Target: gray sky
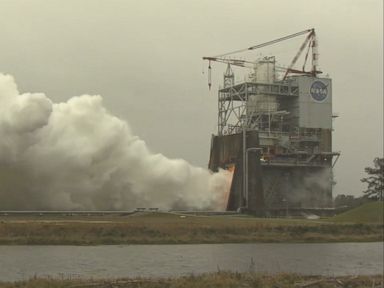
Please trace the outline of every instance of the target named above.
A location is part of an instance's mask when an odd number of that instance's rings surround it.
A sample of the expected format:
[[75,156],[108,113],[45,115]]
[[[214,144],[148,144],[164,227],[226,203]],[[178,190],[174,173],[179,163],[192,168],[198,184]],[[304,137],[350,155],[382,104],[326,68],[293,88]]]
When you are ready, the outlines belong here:
[[[217,85],[221,84],[222,66],[215,64],[213,89],[210,93],[207,88],[206,65],[200,58],[243,48],[313,27],[319,37],[320,68],[333,79],[334,110],[341,116],[335,121],[334,150],[343,152],[335,171],[337,184],[334,193],[359,195],[364,188],[359,179],[364,176],[363,167],[371,165],[374,157],[383,156],[383,0],[326,0],[318,1],[300,0],[282,1],[176,0],[157,1],[153,0],[0,0],[0,72],[13,74],[22,92],[43,92],[56,102],[68,100],[71,96],[83,94],[102,94],[105,106],[114,114],[127,120],[135,133],[146,141],[152,151],[162,153],[169,157],[183,158],[196,165],[207,167],[211,133],[216,133],[217,117]],[[298,40],[261,51],[266,54],[277,53],[285,63],[295,55],[302,40]]]

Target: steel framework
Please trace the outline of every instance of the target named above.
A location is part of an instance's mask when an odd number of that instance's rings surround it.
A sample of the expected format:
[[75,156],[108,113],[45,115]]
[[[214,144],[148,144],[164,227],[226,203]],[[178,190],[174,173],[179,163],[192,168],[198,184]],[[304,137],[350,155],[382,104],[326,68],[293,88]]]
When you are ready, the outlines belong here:
[[259,112],[257,113],[248,111],[247,106],[248,108],[247,102],[250,96],[263,95],[271,95],[281,97],[298,97],[299,90],[297,86],[293,86],[289,82],[268,84],[264,83],[245,82],[236,85],[225,87],[218,92],[218,135],[223,135],[239,133],[244,129],[251,130],[257,129],[257,124],[262,115],[268,115],[271,121],[272,121],[271,117],[278,115],[283,115],[287,113],[285,111],[263,112]]

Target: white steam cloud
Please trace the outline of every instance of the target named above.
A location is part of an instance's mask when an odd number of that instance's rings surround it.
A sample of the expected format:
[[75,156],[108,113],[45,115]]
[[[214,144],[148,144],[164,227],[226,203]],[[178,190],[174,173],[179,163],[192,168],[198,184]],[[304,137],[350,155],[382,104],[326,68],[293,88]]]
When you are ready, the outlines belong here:
[[230,180],[229,172],[223,171],[214,174],[205,169],[195,167],[180,159],[169,159],[160,154],[152,154],[141,139],[133,135],[127,123],[108,113],[102,104],[102,97],[85,95],[72,98],[64,103],[55,104],[43,94],[32,93],[20,94],[12,76],[0,74],[0,210],[38,209],[71,210],[115,210],[132,209],[138,207],[157,207],[163,209],[224,209],[224,194],[229,190]]

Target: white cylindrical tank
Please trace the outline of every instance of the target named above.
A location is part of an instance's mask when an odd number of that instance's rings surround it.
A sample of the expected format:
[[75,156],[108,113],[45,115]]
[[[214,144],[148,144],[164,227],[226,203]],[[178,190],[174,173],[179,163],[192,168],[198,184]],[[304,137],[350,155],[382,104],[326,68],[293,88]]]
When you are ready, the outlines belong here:
[[[262,90],[268,88],[260,86],[259,88],[260,94],[250,96],[247,103],[247,108],[248,114],[252,115],[261,114],[267,114],[275,112],[278,110],[278,104],[276,98],[276,96],[272,95],[263,94]],[[275,57],[273,56],[271,57],[265,57],[256,62],[254,68],[254,73],[250,77],[250,81],[263,84],[271,84],[275,82]]]
[[256,63],[254,67],[254,77],[253,81],[259,83],[266,83],[270,84],[274,82],[275,80],[275,58],[273,57],[266,57],[256,62]]

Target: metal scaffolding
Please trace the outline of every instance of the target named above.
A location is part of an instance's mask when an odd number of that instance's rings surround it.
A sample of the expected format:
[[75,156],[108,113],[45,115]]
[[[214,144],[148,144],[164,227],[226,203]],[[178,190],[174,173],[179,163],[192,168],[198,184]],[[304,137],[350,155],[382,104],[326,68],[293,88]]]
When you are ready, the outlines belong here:
[[270,121],[272,121],[271,117],[278,115],[282,116],[282,115],[287,114],[286,111],[266,111],[252,112],[248,111],[248,107],[247,103],[251,96],[264,95],[271,95],[279,97],[298,97],[299,93],[299,90],[297,86],[292,86],[290,82],[269,84],[263,83],[245,82],[236,85],[224,87],[218,91],[218,135],[224,135],[240,133],[245,126],[248,129],[253,130],[257,127],[257,123],[262,120],[262,115],[268,115]]

